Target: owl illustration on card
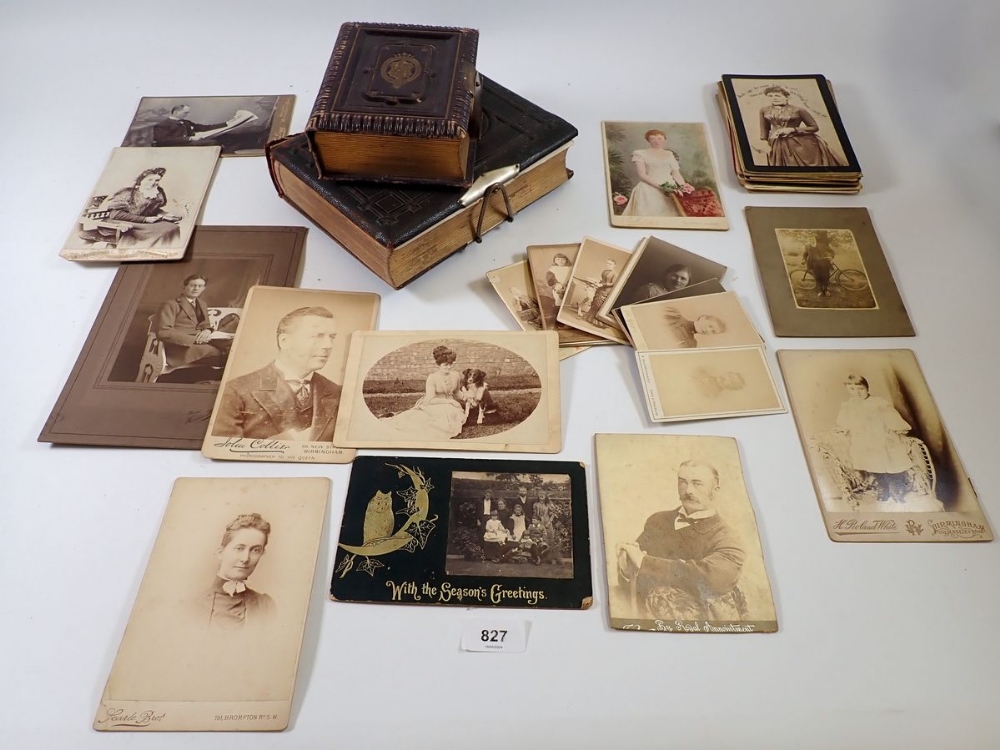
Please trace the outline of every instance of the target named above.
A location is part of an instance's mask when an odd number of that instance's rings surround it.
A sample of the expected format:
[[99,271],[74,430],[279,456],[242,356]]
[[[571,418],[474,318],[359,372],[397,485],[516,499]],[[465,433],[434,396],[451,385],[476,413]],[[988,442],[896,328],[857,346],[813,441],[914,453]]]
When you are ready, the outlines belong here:
[[365,514],[363,526],[363,543],[368,544],[377,540],[386,538],[392,535],[394,524],[394,514],[392,508],[392,492],[384,493],[377,490],[375,494],[369,501]]

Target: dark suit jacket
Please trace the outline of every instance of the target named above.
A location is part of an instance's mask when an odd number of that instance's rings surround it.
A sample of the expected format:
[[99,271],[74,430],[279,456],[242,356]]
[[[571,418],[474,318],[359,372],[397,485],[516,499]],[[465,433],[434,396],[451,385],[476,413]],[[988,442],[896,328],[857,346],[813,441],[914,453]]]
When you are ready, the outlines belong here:
[[[295,405],[292,391],[272,363],[263,368],[234,379],[226,385],[218,410],[212,435],[226,437],[271,438],[295,427]],[[310,380],[313,399],[313,426],[309,441],[331,442],[342,387],[315,372]]]
[[168,118],[154,125],[152,136],[154,146],[177,145],[185,145],[189,142],[191,137],[197,133],[224,127],[228,123],[203,124],[195,123],[189,120]]
[[[207,305],[200,298],[196,298],[194,306],[183,295],[162,304],[153,321],[153,330],[164,345],[167,361],[172,366],[190,364],[206,357],[219,356],[224,353],[212,344],[195,344],[194,340],[199,331],[210,328]],[[201,311],[203,320],[200,324],[197,319],[196,305]]]

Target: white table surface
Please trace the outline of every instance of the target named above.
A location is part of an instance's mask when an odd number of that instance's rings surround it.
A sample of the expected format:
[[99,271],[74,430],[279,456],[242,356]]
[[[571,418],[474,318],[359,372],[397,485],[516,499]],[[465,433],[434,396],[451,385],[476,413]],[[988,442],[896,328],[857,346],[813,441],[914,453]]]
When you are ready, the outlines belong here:
[[[1000,4],[984,2],[683,2],[474,3],[222,2],[200,3],[0,2],[0,87],[6,131],[0,146],[0,243],[5,261],[3,392],[7,394],[0,460],[0,748],[190,747],[344,748],[348,747],[995,748],[1000,740],[1000,544],[833,544],[826,536],[791,414],[655,426],[647,422],[630,349],[596,348],[562,363],[563,459],[587,462],[596,606],[584,612],[505,610],[499,615],[531,622],[527,653],[501,656],[462,653],[458,644],[468,609],[334,604],[324,598],[350,468],[210,462],[195,451],[54,447],[35,440],[79,352],[116,270],[65,262],[57,253],[112,147],[120,143],[141,95],[296,94],[292,131],[303,129],[340,23],[359,19],[478,27],[480,71],[575,124],[581,132],[567,159],[576,175],[568,184],[401,291],[393,291],[316,228],[308,234],[302,285],[381,293],[381,329],[514,328],[484,275],[519,258],[528,244],[574,242],[587,235],[628,248],[649,232],[730,266],[726,286],[738,293],[765,338],[772,367],[776,348],[913,347],[994,529],[1000,526],[1000,465],[996,446],[1000,237]],[[90,727],[174,479],[179,476],[309,476],[332,476],[334,486],[289,730],[281,734],[99,734]],[[598,431],[734,436],[739,441],[780,619],[777,635],[703,637],[610,631],[591,436]],[[867,206],[919,336],[913,339],[777,340],[772,334],[742,212],[744,206]],[[859,196],[751,195],[736,184],[713,97],[715,80],[725,73],[824,73],[835,83],[842,114],[866,176]],[[606,218],[600,120],[707,121],[733,226],[728,232],[613,229]],[[205,203],[204,224],[302,225],[307,220],[276,196],[261,157],[224,160]]]

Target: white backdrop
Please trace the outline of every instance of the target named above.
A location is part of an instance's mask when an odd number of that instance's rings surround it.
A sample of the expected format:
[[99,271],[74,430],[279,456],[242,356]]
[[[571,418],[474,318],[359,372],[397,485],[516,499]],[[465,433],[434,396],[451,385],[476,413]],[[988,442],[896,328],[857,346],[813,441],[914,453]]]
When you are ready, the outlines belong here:
[[[458,650],[465,609],[335,604],[325,598],[349,467],[214,463],[190,451],[56,447],[34,441],[80,350],[116,269],[67,263],[57,253],[113,146],[120,142],[142,95],[297,94],[292,130],[303,129],[340,23],[355,20],[461,25],[480,29],[479,69],[577,126],[581,133],[567,160],[577,174],[569,183],[401,291],[393,291],[316,228],[308,236],[302,286],[379,292],[382,329],[514,328],[484,275],[519,258],[528,244],[575,242],[586,235],[629,248],[651,230],[611,229],[606,216],[599,127],[600,120],[707,121],[733,227],[727,232],[655,231],[656,235],[730,266],[725,285],[739,294],[765,338],[772,367],[776,348],[913,347],[993,527],[1000,527],[1000,477],[995,439],[1000,400],[992,396],[998,363],[1000,184],[999,5],[983,2],[851,2],[581,3],[225,2],[185,4],[41,1],[0,6],[0,87],[6,132],[0,147],[0,242],[6,262],[3,391],[7,396],[0,475],[0,634],[0,746],[5,748],[176,747],[610,747],[743,748],[995,747],[1000,730],[1000,654],[994,634],[1000,617],[1000,544],[833,544],[825,534],[791,414],[654,427],[647,421],[630,349],[604,346],[571,358],[561,365],[564,447],[558,458],[587,463],[596,606],[586,612],[504,611],[499,616],[530,621],[528,651],[521,655],[471,655]],[[300,669],[291,728],[281,735],[101,735],[89,729],[175,477],[181,476],[310,476],[332,476],[334,489]],[[597,431],[729,435],[739,442],[776,601],[781,630],[775,635],[699,636],[617,633],[608,628],[592,437]],[[915,339],[777,340],[772,334],[741,210],[747,205],[868,207],[917,331]],[[865,173],[865,190],[856,197],[748,194],[736,184],[713,97],[715,80],[724,73],[824,73],[834,82],[844,120]],[[275,195],[261,157],[224,160],[205,203],[204,224],[303,224],[307,221]]]

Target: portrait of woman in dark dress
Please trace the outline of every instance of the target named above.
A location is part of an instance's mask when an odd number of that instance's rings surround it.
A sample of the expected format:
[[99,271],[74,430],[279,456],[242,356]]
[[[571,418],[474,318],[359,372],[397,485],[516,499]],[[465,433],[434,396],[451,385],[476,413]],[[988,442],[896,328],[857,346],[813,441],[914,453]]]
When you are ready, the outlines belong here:
[[765,89],[764,93],[770,103],[760,109],[760,139],[768,144],[768,165],[773,166],[798,167],[847,167],[847,162],[833,150],[818,134],[819,127],[811,113],[807,109],[789,104],[790,91],[781,86],[774,85]]
[[[167,195],[159,183],[166,171],[162,166],[144,170],[139,174],[132,186],[117,191],[102,203],[101,208],[109,211],[107,221],[126,225],[117,242],[117,248],[150,248],[175,244],[180,236],[180,229],[177,225],[183,217],[163,211],[163,207],[167,204]],[[107,232],[109,239],[113,238],[114,230],[99,228],[100,234]]]

